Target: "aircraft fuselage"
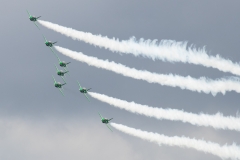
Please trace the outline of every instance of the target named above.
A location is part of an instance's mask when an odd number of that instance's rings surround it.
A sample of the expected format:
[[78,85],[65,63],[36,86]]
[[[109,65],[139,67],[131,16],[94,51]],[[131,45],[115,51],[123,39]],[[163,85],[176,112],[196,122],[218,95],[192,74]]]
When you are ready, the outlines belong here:
[[102,119],[102,123],[108,124],[109,122],[109,120],[107,119]]
[[53,43],[49,41],[44,43],[47,45],[45,46],[52,47],[53,45]]
[[62,76],[64,76],[65,72],[64,72],[61,70],[57,72],[57,75]]
[[57,88],[62,88],[62,83],[61,85],[58,81],[58,83],[56,83],[53,85]]
[[61,62],[58,64],[62,67],[66,67],[67,64],[65,62]]
[[87,93],[87,90],[83,88],[84,89],[80,89],[80,92],[83,93]]
[[33,16],[31,16],[29,17],[30,21],[35,21],[33,22],[37,21],[37,18]]

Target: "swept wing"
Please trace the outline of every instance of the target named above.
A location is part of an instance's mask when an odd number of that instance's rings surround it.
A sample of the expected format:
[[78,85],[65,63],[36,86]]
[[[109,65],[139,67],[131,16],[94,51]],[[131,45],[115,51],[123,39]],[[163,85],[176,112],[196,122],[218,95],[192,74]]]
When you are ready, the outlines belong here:
[[42,35],[45,41],[47,42],[47,40],[45,36],[43,35]]
[[80,88],[82,88],[79,82],[77,81]]
[[55,83],[56,83],[56,81],[54,77],[52,76]]
[[29,16],[30,18],[31,16],[31,14],[27,11],[29,10],[26,10]]
[[100,115],[102,114],[98,113],[102,120],[103,119],[105,119]]
[[62,94],[64,97],[64,94],[60,88],[59,89],[59,90]]
[[61,76],[61,77],[65,83],[66,83],[66,82],[63,76]]
[[106,124],[109,129],[113,132],[109,125],[107,124]]
[[39,29],[40,31],[40,29],[36,22],[33,23],[37,26],[37,28]]
[[84,93],[85,97],[90,101],[87,95]]

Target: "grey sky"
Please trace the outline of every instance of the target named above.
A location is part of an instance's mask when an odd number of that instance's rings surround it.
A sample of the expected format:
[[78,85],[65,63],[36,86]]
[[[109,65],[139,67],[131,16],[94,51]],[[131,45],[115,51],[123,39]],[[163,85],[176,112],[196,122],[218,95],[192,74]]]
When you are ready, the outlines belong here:
[[60,59],[73,62],[69,65],[70,75],[66,79],[68,83],[64,91],[67,96],[63,97],[53,86],[52,74],[58,81],[62,81],[56,74],[54,64],[57,64],[57,60],[45,45],[41,34],[45,35],[48,40],[57,41],[59,46],[103,59],[108,59],[132,67],[165,74],[171,73],[185,76],[190,75],[196,78],[204,76],[214,79],[233,75],[209,68],[188,64],[154,61],[140,57],[115,53],[77,41],[71,39],[40,26],[40,31],[29,21],[26,9],[35,16],[42,15],[41,19],[79,30],[121,39],[128,39],[133,36],[146,39],[167,39],[181,41],[187,41],[199,48],[205,46],[209,54],[214,55],[218,54],[235,62],[240,62],[239,49],[239,40],[240,22],[238,17],[240,13],[239,8],[240,2],[236,0],[228,1],[194,1],[190,0],[178,1],[144,1],[140,2],[136,0],[129,1],[121,0],[113,1],[109,0],[97,1],[90,0],[86,1],[73,0],[65,1],[23,1],[2,1],[0,8],[0,15],[1,25],[0,29],[1,57],[1,64],[0,95],[1,99],[0,112],[0,159],[9,160],[28,160],[33,159],[40,160],[53,159],[64,160],[69,159],[73,160],[82,159],[120,159],[139,160],[150,159],[155,160],[159,159],[172,160],[179,159],[194,160],[206,159],[217,160],[219,157],[189,149],[183,149],[176,147],[159,146],[124,134],[115,130],[112,134],[101,122],[97,112],[101,112],[106,117],[114,117],[114,122],[123,124],[128,126],[171,136],[187,136],[193,138],[203,139],[223,144],[240,143],[238,132],[232,131],[215,130],[207,127],[198,127],[180,122],[162,121],[133,114],[117,109],[93,99],[89,102],[79,93],[76,81],[78,79],[83,87],[92,87],[94,92],[101,93],[124,100],[131,101],[156,107],[182,109],[188,112],[214,114],[221,111],[224,115],[235,115],[239,109],[239,94],[230,91],[226,95],[218,94],[215,98],[210,94],[199,93],[135,80],[107,71],[95,68],[60,55]]

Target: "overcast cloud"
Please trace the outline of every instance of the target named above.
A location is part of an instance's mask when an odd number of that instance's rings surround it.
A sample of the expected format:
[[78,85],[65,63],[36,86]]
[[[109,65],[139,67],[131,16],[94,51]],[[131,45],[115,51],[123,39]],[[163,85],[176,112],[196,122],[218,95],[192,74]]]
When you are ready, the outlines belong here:
[[48,40],[58,41],[57,45],[101,59],[107,59],[140,70],[146,70],[162,74],[175,74],[197,78],[204,76],[213,79],[232,77],[232,73],[225,73],[218,70],[197,65],[166,62],[128,55],[112,53],[111,51],[92,46],[83,42],[75,41],[60,34],[40,26],[40,31],[28,18],[26,9],[35,16],[42,16],[41,19],[61,25],[73,28],[77,30],[126,40],[132,37],[148,39],[187,41],[189,45],[193,44],[198,48],[206,47],[207,54],[214,56],[218,54],[235,62],[240,62],[239,47],[240,22],[238,17],[240,2],[236,0],[228,1],[221,0],[217,1],[194,1],[190,0],[176,1],[172,0],[166,1],[108,0],[96,1],[92,0],[82,1],[77,0],[57,1],[3,0],[0,6],[0,42],[1,64],[0,95],[1,99],[0,112],[0,159],[7,160],[45,160],[106,159],[143,160],[147,159],[156,160],[162,159],[167,160],[183,159],[188,160],[200,160],[204,159],[219,160],[218,157],[191,149],[185,149],[177,147],[161,146],[127,135],[116,130],[112,133],[101,122],[97,112],[108,118],[114,117],[113,122],[151,132],[155,132],[169,136],[183,136],[215,142],[221,145],[236,143],[240,145],[239,132],[226,130],[216,130],[210,127],[199,127],[184,123],[165,120],[160,120],[130,113],[126,111],[117,109],[107,104],[90,97],[91,103],[78,91],[78,85],[76,81],[79,80],[82,86],[92,88],[93,92],[105,94],[120,99],[162,108],[169,108],[183,110],[187,112],[213,114],[220,112],[227,116],[235,116],[239,110],[239,93],[233,92],[228,92],[224,95],[218,93],[215,97],[210,94],[199,93],[137,80],[113,73],[106,70],[96,68],[64,56],[58,53],[61,60],[73,62],[69,65],[70,75],[66,77],[67,84],[64,90],[65,98],[53,85],[52,74],[59,81],[63,80],[56,75],[55,65],[59,62],[49,49],[44,45],[43,33]]

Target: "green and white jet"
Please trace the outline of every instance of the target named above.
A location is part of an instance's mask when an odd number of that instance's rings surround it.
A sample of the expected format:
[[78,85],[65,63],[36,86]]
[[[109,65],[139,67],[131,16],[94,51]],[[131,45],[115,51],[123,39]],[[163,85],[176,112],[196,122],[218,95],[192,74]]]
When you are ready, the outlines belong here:
[[109,121],[110,121],[114,118],[106,119],[108,118],[103,118],[100,113],[98,113],[101,118],[102,123],[106,124],[107,127],[113,132],[109,125],[108,126]]
[[59,90],[62,94],[64,97],[64,94],[62,90],[61,91],[62,86],[66,84],[66,83],[61,84],[60,82],[56,82],[55,78],[52,76],[54,81],[54,86],[59,89]]
[[40,29],[37,24],[36,22],[38,19],[39,18],[42,16],[36,17],[31,15],[28,11],[27,9],[27,12],[29,16],[30,21],[34,22],[34,24],[38,27],[36,28]]
[[87,98],[87,93],[91,88],[88,89],[81,87],[80,83],[77,81],[79,86],[79,91],[84,94],[86,98],[90,101],[88,97]]
[[45,45],[49,47],[54,54],[54,52],[52,48],[55,43],[57,43],[57,41],[55,42],[48,41],[44,35],[43,37],[45,41]]
[[66,82],[64,78],[65,74],[69,72],[70,71],[67,71],[59,70],[55,64],[55,66],[57,71],[57,75],[58,75],[62,78],[65,83],[66,83]]
[[59,60],[59,64],[62,68],[63,66],[65,71],[67,71],[67,69],[64,68],[67,68],[67,65],[71,63],[72,62],[68,62],[62,61],[60,59],[55,52],[53,52],[58,59]]

